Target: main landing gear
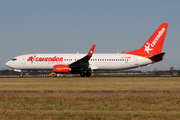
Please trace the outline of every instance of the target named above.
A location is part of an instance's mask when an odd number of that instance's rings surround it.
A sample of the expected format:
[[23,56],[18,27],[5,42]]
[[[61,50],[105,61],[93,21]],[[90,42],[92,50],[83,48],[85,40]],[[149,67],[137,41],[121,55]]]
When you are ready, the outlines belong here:
[[82,77],[90,77],[91,76],[91,72],[87,71],[88,72],[81,72],[80,75]]

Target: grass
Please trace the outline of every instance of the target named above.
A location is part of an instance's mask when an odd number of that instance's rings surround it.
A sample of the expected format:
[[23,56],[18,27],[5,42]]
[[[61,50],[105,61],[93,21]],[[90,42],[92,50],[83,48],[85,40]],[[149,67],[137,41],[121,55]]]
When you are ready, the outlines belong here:
[[[21,120],[19,119],[27,120],[38,119],[48,120],[71,119],[76,120],[83,119],[87,120],[116,119],[135,119],[139,120],[144,119],[151,119],[149,120],[158,119],[180,119],[180,94],[130,94],[122,95],[124,94],[113,95],[95,94],[97,95],[89,94],[58,94],[46,94],[42,95],[34,94],[14,94],[9,95],[5,94],[0,94],[0,119],[9,120]],[[176,77],[129,77],[121,77],[99,78],[91,77],[93,78],[0,78],[0,91],[3,92],[70,92],[163,92],[167,93],[176,92],[180,92],[180,78]]]
[[180,119],[180,95],[99,95],[101,96],[95,95],[62,95],[56,94],[58,95],[0,95],[0,119],[14,119],[12,120],[20,119],[43,119],[47,120],[52,119],[73,119],[77,120],[82,119]]
[[0,78],[0,92],[180,92],[180,78],[178,77],[126,77],[120,77],[100,78],[96,78],[92,77],[94,78]]

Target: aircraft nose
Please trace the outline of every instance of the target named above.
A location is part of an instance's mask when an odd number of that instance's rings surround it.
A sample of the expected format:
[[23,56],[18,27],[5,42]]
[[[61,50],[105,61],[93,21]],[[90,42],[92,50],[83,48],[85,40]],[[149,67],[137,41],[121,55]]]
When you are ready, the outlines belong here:
[[11,62],[9,61],[4,64],[8,67],[12,66],[11,65]]

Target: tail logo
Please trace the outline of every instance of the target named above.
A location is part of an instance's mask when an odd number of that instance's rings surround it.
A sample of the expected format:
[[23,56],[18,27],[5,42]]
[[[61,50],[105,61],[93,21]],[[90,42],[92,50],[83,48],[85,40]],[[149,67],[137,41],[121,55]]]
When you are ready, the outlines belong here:
[[149,46],[145,46],[144,52],[145,50],[149,55],[149,51],[153,50],[154,49],[150,49],[150,44],[147,42],[146,44]]
[[151,44],[151,47],[154,47],[157,42],[162,35],[166,29],[163,27],[159,32],[158,30],[158,34],[155,38]]
[[[145,46],[144,52],[145,50],[149,55],[149,51],[154,50],[152,48],[154,47],[162,35],[165,31],[166,29],[163,27],[159,32],[158,30],[158,34],[154,39],[150,45],[147,41],[146,45],[147,44],[147,46]],[[151,45],[151,49],[150,47]]]

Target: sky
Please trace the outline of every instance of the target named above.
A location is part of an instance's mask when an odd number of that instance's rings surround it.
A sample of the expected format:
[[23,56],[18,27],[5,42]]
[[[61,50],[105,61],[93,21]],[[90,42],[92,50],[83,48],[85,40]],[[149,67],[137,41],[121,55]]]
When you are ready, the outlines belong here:
[[180,0],[169,1],[171,0],[0,0],[0,69],[7,69],[5,63],[13,58],[13,57],[25,54],[44,53],[87,53],[94,44],[96,44],[95,53],[120,53],[124,51],[128,52],[140,48],[144,44],[160,25],[160,24],[165,22],[169,24],[162,52],[166,52],[166,53],[163,61],[154,64],[146,67],[137,68],[143,70],[151,70],[155,68],[158,70],[168,70],[173,66],[176,70],[180,69],[180,56],[179,52],[180,48],[180,23],[179,25],[180,19]]

